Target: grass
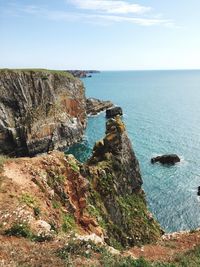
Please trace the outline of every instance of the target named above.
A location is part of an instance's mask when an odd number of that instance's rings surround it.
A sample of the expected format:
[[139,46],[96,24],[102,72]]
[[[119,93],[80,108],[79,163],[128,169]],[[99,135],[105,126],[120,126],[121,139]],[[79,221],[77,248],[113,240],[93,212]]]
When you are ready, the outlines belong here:
[[21,203],[23,203],[27,205],[28,207],[32,208],[35,216],[38,217],[40,215],[41,211],[38,203],[36,199],[36,198],[31,195],[27,193],[25,193],[21,195],[19,199]]
[[63,216],[62,221],[63,219],[62,226],[62,231],[66,233],[76,228],[76,224],[75,221],[74,216],[73,216],[70,214],[63,214]]
[[70,158],[68,158],[68,162],[71,168],[74,172],[79,173],[80,169],[78,165],[74,159]]
[[[91,241],[88,241],[76,239],[77,240],[71,240],[68,244],[61,248],[56,251],[57,256],[63,260],[68,264],[71,264],[68,266],[76,266],[74,265],[73,265],[73,261],[79,257],[83,257],[89,259],[98,258],[98,260],[100,264],[100,266],[109,267],[176,267],[176,265],[169,263],[151,263],[142,258],[136,260],[130,257],[124,257],[121,255],[115,255],[110,253],[104,245],[98,245]],[[90,266],[94,266],[92,265],[87,265]]]
[[3,155],[0,155],[0,174],[3,170],[3,166],[8,159],[8,157]]
[[177,255],[177,256],[174,261],[175,266],[178,267],[199,267],[200,265],[200,245],[195,248],[194,249],[187,252],[183,255]]
[[6,71],[21,72],[35,72],[47,74],[56,74],[61,75],[74,80],[75,78],[72,74],[66,71],[60,70],[50,70],[46,69],[34,68],[28,68],[26,69],[0,69],[0,72]]
[[15,223],[12,227],[5,231],[5,235],[10,236],[23,237],[27,238],[31,238],[32,234],[32,233],[29,226],[27,225],[29,224],[23,223]]
[[61,208],[61,203],[60,202],[55,200],[54,198],[52,201],[52,206],[54,209],[58,209]]
[[39,242],[43,242],[52,240],[52,236],[44,234],[37,235],[33,234],[28,224],[23,222],[18,222],[20,223],[14,223],[9,229],[5,230],[4,234],[8,236],[22,237],[30,239],[32,241]]
[[92,241],[88,241],[76,239],[77,240],[72,240],[65,246],[57,251],[57,255],[62,259],[68,259],[69,257],[71,258],[74,256],[82,256],[87,258],[91,258],[93,253],[102,253],[106,250],[105,249],[103,246],[97,245],[93,242]]
[[27,193],[23,193],[25,194],[22,194],[20,198],[20,202],[22,202],[26,204],[28,206],[33,208],[36,204],[36,199],[31,195]]

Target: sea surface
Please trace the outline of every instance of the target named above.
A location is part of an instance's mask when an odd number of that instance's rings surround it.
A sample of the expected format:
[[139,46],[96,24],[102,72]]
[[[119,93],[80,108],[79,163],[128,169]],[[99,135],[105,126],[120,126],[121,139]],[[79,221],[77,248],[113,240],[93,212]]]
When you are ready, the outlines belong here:
[[[129,136],[132,142],[135,153],[139,160],[144,183],[143,187],[146,193],[148,204],[150,209],[166,232],[185,230],[200,227],[200,200],[197,196],[197,187],[200,186],[200,71],[121,71],[119,72],[103,72],[96,74],[91,78],[83,79],[86,90],[87,97],[95,97],[100,99],[109,100],[123,108],[124,114],[123,119],[126,125]],[[88,125],[83,143],[76,146],[70,149],[79,159],[83,161],[88,157],[95,142],[104,136],[105,124],[105,113],[101,113],[99,116],[89,118]],[[176,153],[181,156],[181,163],[171,167],[158,164],[152,165],[149,160],[154,156],[168,153]]]

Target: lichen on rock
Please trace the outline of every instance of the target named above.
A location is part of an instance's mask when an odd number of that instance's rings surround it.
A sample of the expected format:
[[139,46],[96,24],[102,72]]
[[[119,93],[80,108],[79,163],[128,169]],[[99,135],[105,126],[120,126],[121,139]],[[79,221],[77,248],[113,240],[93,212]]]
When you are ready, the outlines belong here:
[[130,141],[128,137],[123,123],[119,116],[118,116],[113,119],[108,120],[106,126],[106,135],[102,141],[97,142],[94,148],[92,157],[89,159],[87,167],[85,171],[90,178],[92,187],[90,198],[91,204],[98,209],[97,213],[99,218],[104,221],[104,225],[108,243],[115,246],[119,245],[126,246],[138,244],[142,244],[157,240],[162,233],[161,228],[148,211],[144,192],[141,187],[142,185],[142,180],[138,161],[135,155]]

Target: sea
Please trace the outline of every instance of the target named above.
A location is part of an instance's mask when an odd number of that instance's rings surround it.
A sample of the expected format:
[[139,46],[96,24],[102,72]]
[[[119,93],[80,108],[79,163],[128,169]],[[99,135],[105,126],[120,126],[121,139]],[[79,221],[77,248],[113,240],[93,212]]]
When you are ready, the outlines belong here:
[[[83,79],[87,97],[92,97],[104,100],[110,100],[116,105],[122,107],[124,113],[123,118],[127,131],[140,165],[143,181],[143,188],[145,192],[149,208],[166,232],[171,232],[185,230],[191,230],[200,227],[200,197],[197,196],[197,189],[200,184],[200,70],[177,70],[173,71],[107,71],[97,74],[93,74],[92,78]],[[105,118],[105,113],[100,113],[98,116],[88,118],[88,123],[83,142],[75,145],[69,149],[68,153],[73,153],[79,160],[83,162],[90,156],[94,143],[104,136],[106,119]],[[177,153],[181,158],[181,162],[174,166],[165,166],[158,164],[151,165],[150,161],[152,157],[169,153]]]

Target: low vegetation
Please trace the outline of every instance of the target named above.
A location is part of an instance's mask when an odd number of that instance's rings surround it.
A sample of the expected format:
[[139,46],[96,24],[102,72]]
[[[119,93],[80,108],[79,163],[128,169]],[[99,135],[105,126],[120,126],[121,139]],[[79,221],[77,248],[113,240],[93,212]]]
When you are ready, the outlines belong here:
[[66,71],[60,70],[53,70],[43,69],[37,68],[33,69],[35,68],[31,68],[29,69],[0,69],[0,73],[4,71],[8,71],[23,72],[37,72],[49,74],[58,74],[66,77],[71,79],[75,79],[73,75],[70,73]]

